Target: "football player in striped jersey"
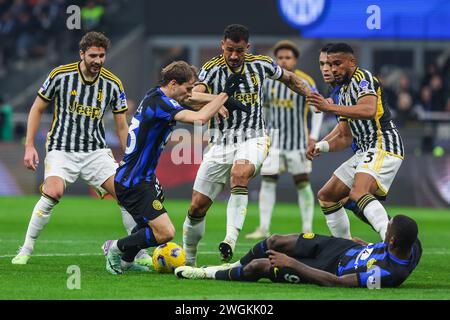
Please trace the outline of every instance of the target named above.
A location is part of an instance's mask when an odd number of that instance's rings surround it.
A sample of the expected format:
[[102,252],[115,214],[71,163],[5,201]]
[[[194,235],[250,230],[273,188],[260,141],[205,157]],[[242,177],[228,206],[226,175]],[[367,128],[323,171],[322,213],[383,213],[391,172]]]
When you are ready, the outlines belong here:
[[[19,250],[17,256],[12,259],[12,264],[27,264],[32,254],[37,239],[49,221],[54,207],[58,204],[68,186],[80,178],[93,187],[102,195],[109,193],[115,198],[114,177],[118,165],[106,143],[102,118],[109,108],[113,112],[117,133],[122,149],[126,148],[128,129],[125,113],[127,109],[125,91],[119,78],[103,67],[110,42],[106,36],[97,32],[89,32],[83,36],[80,42],[80,61],[58,67],[52,70],[38,92],[28,118],[24,162],[26,168],[35,172],[39,163],[39,157],[34,142],[42,115],[51,102],[54,101],[54,116],[52,125],[47,135],[44,181],[40,188],[42,196],[35,206],[29,223],[24,243]],[[136,224],[130,215],[124,208],[120,207],[125,228],[129,234]],[[143,250],[137,257],[137,262],[147,265],[151,265],[151,257]]]
[[386,210],[375,196],[386,196],[404,157],[404,150],[402,140],[398,131],[392,120],[391,113],[385,99],[380,81],[368,71],[357,66],[353,50],[348,44],[339,43],[334,45],[328,50],[327,54],[334,78],[337,84],[341,85],[338,104],[332,103],[319,94],[313,93],[306,100],[322,112],[332,112],[339,117],[339,134],[332,137],[327,137],[308,150],[309,157],[314,157],[322,153],[342,150],[350,146],[354,137],[358,147],[356,153],[336,170],[331,178],[318,193],[318,198],[331,233],[336,237],[351,238],[349,219],[340,200],[347,197],[356,202],[358,208],[384,240],[388,223],[388,216]]
[[[312,170],[311,161],[306,158],[306,151],[308,146],[317,142],[324,113],[316,113],[311,110],[304,96],[297,94],[288,88],[283,82],[267,79],[265,83],[265,103],[268,107],[267,113],[268,117],[268,130],[271,141],[271,145],[268,156],[264,162],[261,169],[262,181],[259,196],[259,206],[260,224],[254,232],[245,236],[249,239],[257,239],[269,237],[269,228],[276,197],[276,188],[278,176],[286,171],[292,174],[297,191],[303,232],[312,232],[312,227],[314,207],[314,195],[309,180],[309,175]],[[316,85],[313,79],[306,73],[296,68],[300,51],[298,47],[292,42],[287,40],[282,40],[276,44],[273,51],[278,64],[285,69],[295,73],[316,90]],[[311,118],[311,131],[308,127],[309,118]]]
[[292,90],[305,96],[312,92],[310,86],[294,73],[283,69],[271,58],[267,56],[249,54],[249,31],[245,26],[233,24],[225,28],[221,46],[223,53],[205,63],[199,73],[199,82],[193,90],[196,92],[216,94],[220,93],[228,77],[233,73],[241,74],[244,78],[244,82],[234,94],[234,98],[244,104],[248,109],[248,114],[240,110],[235,110],[225,115],[224,119],[213,118],[209,124],[211,142],[209,151],[205,154],[197,174],[193,189],[192,201],[183,228],[183,241],[187,264],[195,265],[198,244],[205,231],[205,217],[215,198],[223,189],[226,183],[230,183],[231,193],[227,207],[227,223],[225,239],[219,244],[219,250],[223,261],[231,261],[236,242],[245,220],[248,201],[248,183],[258,172],[268,152],[269,139],[266,134],[262,109],[263,95],[263,84],[266,77],[284,82]]

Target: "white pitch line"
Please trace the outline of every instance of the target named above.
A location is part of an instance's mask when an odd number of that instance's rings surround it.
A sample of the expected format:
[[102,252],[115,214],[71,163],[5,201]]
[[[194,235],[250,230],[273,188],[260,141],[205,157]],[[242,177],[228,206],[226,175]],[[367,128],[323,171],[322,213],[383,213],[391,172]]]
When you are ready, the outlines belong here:
[[[62,257],[83,256],[101,256],[104,254],[100,253],[50,253],[48,254],[35,254],[31,256],[36,257]],[[423,254],[428,255],[450,255],[450,251],[440,251],[430,252],[424,251]],[[203,252],[199,252],[199,254],[212,255],[217,255],[220,253],[217,251],[205,251]],[[9,254],[10,255],[0,255],[0,258],[9,258],[14,257],[17,255],[13,255]],[[238,251],[235,253],[244,255],[246,253]]]
[[[59,257],[84,256],[103,256],[103,253],[52,253],[50,254],[33,254],[32,257]],[[212,255],[219,255],[219,251],[207,251],[203,252],[199,252],[199,254]],[[0,255],[0,258],[7,258],[14,257],[17,255]],[[238,252],[236,253],[244,254],[244,252]]]
[[[44,240],[38,240],[39,243],[62,244],[67,244],[88,243],[98,243],[101,245],[105,240],[106,239],[92,240],[48,240],[42,239]],[[220,242],[200,242],[199,245],[201,247],[212,246],[216,246]],[[0,239],[0,242],[21,244],[22,240],[6,239]],[[236,246],[238,248],[240,247],[245,249],[249,249],[253,246],[252,244],[244,243],[237,243]]]

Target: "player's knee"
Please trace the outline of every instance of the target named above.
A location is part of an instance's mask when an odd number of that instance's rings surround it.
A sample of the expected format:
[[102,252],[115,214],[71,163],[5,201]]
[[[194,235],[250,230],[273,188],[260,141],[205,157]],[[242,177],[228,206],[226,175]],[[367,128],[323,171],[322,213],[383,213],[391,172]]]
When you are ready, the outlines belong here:
[[201,218],[205,216],[209,206],[196,202],[192,202],[189,209],[188,214],[191,217],[197,218]]
[[250,179],[251,179],[253,172],[253,167],[249,165],[234,165],[231,170],[230,177],[230,185],[233,186],[247,186]]
[[320,189],[317,195],[317,199],[322,202],[330,202],[331,200],[330,201],[331,196],[329,190],[326,188],[324,187]]
[[243,271],[246,276],[256,275],[266,273],[270,268],[270,261],[267,259],[257,259],[253,260],[244,267]]
[[239,174],[235,174],[230,177],[230,185],[233,186],[247,186],[249,181],[249,177],[245,176],[247,175]]
[[368,193],[366,192],[361,192],[360,190],[353,188],[352,188],[349,194],[349,199],[354,201],[356,202],[364,195]]
[[157,242],[161,244],[164,243],[171,241],[175,236],[175,227],[174,229],[173,225],[169,225],[154,231]]
[[267,248],[273,250],[278,251],[279,247],[280,249],[281,244],[283,241],[283,236],[278,234],[273,234],[266,240]]
[[57,188],[50,188],[46,187],[46,188],[41,190],[43,195],[52,199],[58,201],[62,198],[64,191]]
[[297,187],[298,185],[298,187],[303,185],[309,183],[309,175],[307,174],[303,174],[299,175],[293,176],[294,182]]

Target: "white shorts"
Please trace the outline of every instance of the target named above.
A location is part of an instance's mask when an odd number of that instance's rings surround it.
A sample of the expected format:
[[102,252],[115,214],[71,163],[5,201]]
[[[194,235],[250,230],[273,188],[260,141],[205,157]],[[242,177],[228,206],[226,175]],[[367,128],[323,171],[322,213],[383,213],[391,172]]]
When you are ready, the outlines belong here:
[[66,187],[76,181],[79,177],[102,193],[105,193],[100,186],[110,177],[115,175],[118,165],[113,156],[111,149],[100,149],[89,152],[68,152],[56,150],[53,150],[47,153],[45,160],[45,179],[51,176],[56,176],[63,179]]
[[292,175],[307,174],[311,173],[312,169],[312,162],[306,158],[306,152],[301,150],[282,150],[275,148],[270,148],[269,153],[262,166],[261,171],[261,175],[278,175],[286,171],[292,174]]
[[255,167],[254,176],[258,174],[261,167],[267,155],[270,142],[268,137],[261,137],[250,139],[241,143],[223,145],[211,144],[209,149],[204,155],[203,160],[197,173],[193,189],[205,195],[213,201],[221,191],[226,183],[229,182],[231,169],[234,163],[239,160],[249,160]]
[[370,149],[365,152],[358,152],[352,157],[341,165],[334,173],[335,176],[351,189],[353,185],[355,174],[361,172],[369,174],[376,180],[379,188],[376,193],[377,195],[386,196],[393,181],[402,163],[403,159],[399,156],[394,155],[383,150],[375,149]]

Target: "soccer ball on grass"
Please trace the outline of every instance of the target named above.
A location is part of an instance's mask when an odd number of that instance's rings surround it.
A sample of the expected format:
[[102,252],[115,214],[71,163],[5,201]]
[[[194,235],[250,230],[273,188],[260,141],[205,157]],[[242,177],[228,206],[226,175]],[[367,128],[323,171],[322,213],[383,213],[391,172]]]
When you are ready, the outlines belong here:
[[169,242],[159,246],[154,250],[152,260],[153,258],[153,266],[156,271],[160,273],[173,273],[177,267],[185,265],[185,254],[183,248],[177,244],[173,242]]

